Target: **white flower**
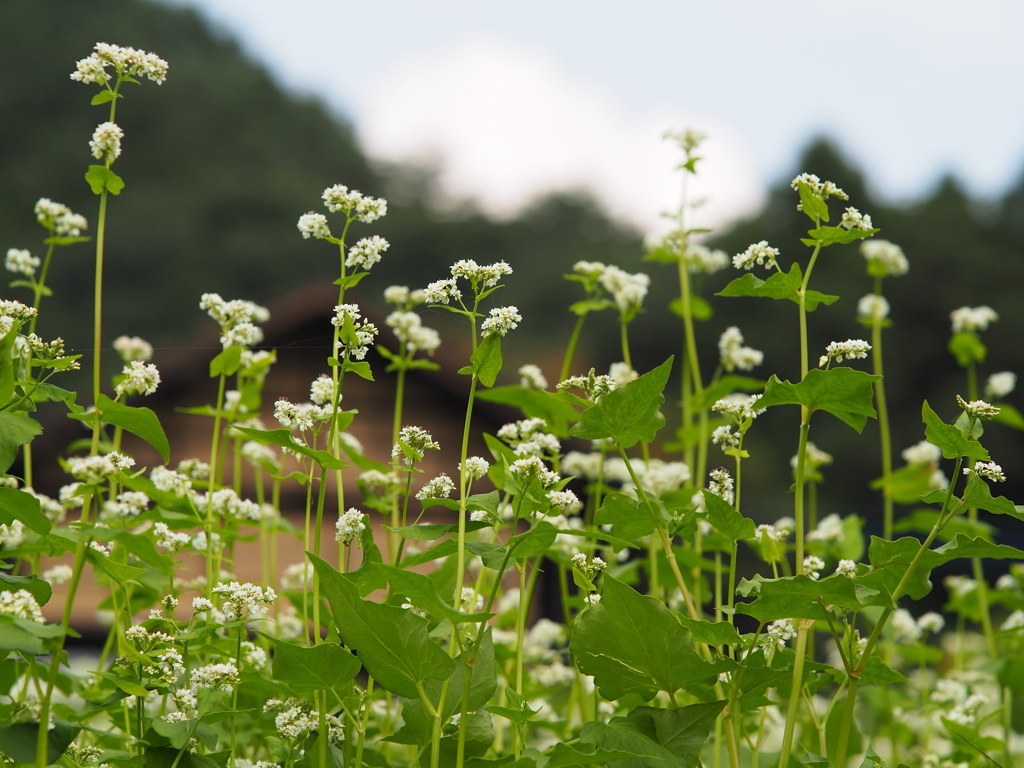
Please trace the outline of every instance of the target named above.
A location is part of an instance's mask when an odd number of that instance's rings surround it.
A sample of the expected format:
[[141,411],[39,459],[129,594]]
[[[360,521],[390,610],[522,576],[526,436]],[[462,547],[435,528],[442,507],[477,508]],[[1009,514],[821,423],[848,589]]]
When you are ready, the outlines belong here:
[[856,564],[853,560],[845,559],[841,559],[837,565],[835,574],[845,576],[851,578],[855,576],[856,570]]
[[621,387],[639,378],[639,374],[629,364],[620,361],[612,363],[609,368],[608,378],[614,383],[615,388]]
[[734,501],[734,480],[726,468],[718,468],[709,473],[710,479],[708,490],[717,495],[731,505]]
[[325,204],[329,211],[345,213],[348,218],[353,219],[366,223],[370,223],[387,214],[387,202],[382,198],[373,198],[369,196],[365,196],[357,190],[350,190],[345,186],[339,184],[325,190],[322,195]]
[[735,393],[715,402],[712,406],[713,410],[733,416],[740,425],[748,419],[753,419],[763,413],[765,409],[756,409],[755,405],[762,395],[746,395]]
[[118,158],[121,153],[121,141],[124,135],[122,129],[114,123],[109,121],[99,125],[94,132],[89,144],[94,157],[109,163]]
[[428,481],[417,493],[416,498],[420,500],[443,498],[449,498],[451,494],[455,489],[454,481],[444,472]]
[[464,467],[461,462],[459,466],[460,473],[464,471],[469,479],[476,480],[485,476],[489,468],[490,464],[480,456],[467,457]]
[[725,251],[718,249],[712,250],[701,244],[691,244],[686,249],[684,259],[690,272],[695,274],[700,273],[711,274],[726,268],[730,262],[730,258]]
[[310,212],[300,216],[297,223],[297,227],[304,239],[308,239],[312,237],[319,239],[331,238],[331,234],[326,217],[322,214]]
[[357,267],[368,270],[381,259],[381,254],[389,248],[388,240],[375,235],[368,238],[359,239],[350,249],[346,261],[346,267]]
[[310,398],[313,403],[317,405],[334,405],[336,388],[330,376],[322,375],[312,382],[310,392]]
[[352,304],[336,305],[334,309],[335,315],[330,322],[337,328],[345,328],[347,321],[352,323],[352,333],[349,338],[344,333],[338,343],[338,349],[359,360],[363,359],[379,332],[375,325],[367,320],[360,321],[362,316],[358,305]]
[[355,508],[349,508],[346,512],[341,515],[336,523],[336,541],[349,546],[355,539],[359,538],[365,529],[364,516],[362,512]]
[[159,491],[173,493],[179,497],[183,497],[187,491],[191,488],[191,481],[188,477],[168,468],[165,466],[156,466],[150,473],[150,479]]
[[515,329],[522,320],[522,317],[515,306],[492,308],[489,313],[489,317],[481,323],[481,333],[485,337],[496,333],[504,337],[510,330]]
[[923,440],[918,443],[904,450],[901,455],[905,462],[909,464],[926,463],[931,463],[939,461],[942,456],[941,449],[925,440]]
[[53,586],[57,586],[69,582],[73,574],[73,570],[70,565],[62,564],[58,564],[47,570],[41,574],[42,579],[48,582]]
[[[17,300],[0,300],[0,317],[7,318],[14,322],[25,322],[30,319],[37,316],[37,310],[33,307],[28,306]],[[7,326],[8,331],[11,326],[10,322]],[[0,336],[6,336],[5,330]]]
[[[828,196],[835,196],[846,201],[848,198],[847,194],[830,181],[822,182],[816,175],[807,173],[802,173],[791,181],[791,189],[798,190],[801,184],[805,185],[815,195],[825,200]],[[803,210],[799,205],[798,209]]]
[[989,324],[999,319],[997,313],[988,306],[981,306],[973,308],[965,306],[952,311],[950,315],[953,333],[970,332],[986,330]]
[[1017,375],[1010,371],[1004,371],[996,373],[990,375],[985,386],[985,396],[991,399],[1002,398],[1011,393],[1015,388],[1017,380]]
[[917,618],[917,624],[922,633],[928,632],[935,633],[941,632],[945,625],[945,621],[942,615],[935,612],[928,612]]
[[31,593],[24,589],[14,591],[0,591],[0,614],[18,617],[40,624],[45,624],[45,619],[38,603]]
[[1000,408],[981,400],[966,402],[961,396],[957,395],[956,398],[959,405],[967,414],[975,419],[990,419],[999,414]]
[[548,491],[547,497],[551,504],[555,507],[563,514],[572,514],[578,511],[582,508],[582,504],[574,492],[570,490],[565,490],[561,491]]
[[615,266],[607,266],[598,279],[605,289],[612,293],[620,312],[624,314],[640,307],[647,293],[650,282],[649,276],[642,273],[630,274]]
[[743,346],[744,339],[739,327],[731,326],[724,331],[720,337],[718,344],[721,362],[727,373],[737,369],[748,371],[761,364],[764,356],[762,352],[752,348]]
[[534,364],[525,364],[518,369],[518,374],[520,377],[520,383],[524,388],[544,391],[548,388],[548,383],[542,372],[541,368]]
[[172,553],[177,552],[190,545],[191,538],[187,533],[183,533],[171,531],[165,523],[159,522],[154,524],[153,529],[156,539],[156,545]]
[[1004,482],[1006,478],[1002,471],[1001,466],[993,462],[984,462],[978,461],[973,468],[966,467],[962,470],[964,475],[976,474],[980,477],[999,482]]
[[1018,609],[1009,614],[1005,621],[1002,624],[1000,628],[1003,631],[1018,629],[1024,626],[1024,610]]
[[871,219],[869,215],[863,214],[857,209],[853,207],[847,207],[840,222],[840,226],[848,230],[858,229],[856,230],[868,231],[873,228]]
[[884,296],[878,295],[873,293],[869,293],[862,297],[858,302],[858,306],[857,311],[858,317],[867,321],[877,321],[887,318],[890,312],[890,305]]
[[448,304],[452,299],[461,300],[461,292],[458,288],[454,278],[435,281],[429,284],[425,290],[424,294],[426,303],[437,304]]
[[306,431],[312,429],[313,423],[312,412],[283,398],[275,401],[274,412],[275,418],[285,427],[291,429],[297,429],[300,431]]
[[70,76],[73,81],[106,85],[111,78],[106,68],[112,66],[118,77],[144,76],[159,85],[165,81],[169,67],[168,63],[155,54],[131,48],[99,42],[95,44],[94,51],[90,56],[77,62],[75,71]]
[[245,619],[251,615],[261,616],[265,614],[276,598],[276,594],[272,588],[268,587],[264,590],[258,585],[251,583],[241,583],[233,581],[228,584],[219,584],[212,589],[212,593],[221,596],[222,600],[221,609],[228,621]]
[[543,487],[547,487],[561,481],[559,475],[546,467],[541,459],[537,456],[528,456],[528,457],[516,460],[509,467],[509,472],[514,475],[520,478],[525,479],[532,477],[536,477]]
[[750,245],[744,253],[733,256],[732,262],[735,269],[751,270],[754,265],[765,265],[769,269],[778,267],[776,259],[779,254],[779,249],[769,246],[767,241],[763,240],[757,243]]
[[153,353],[153,348],[148,342],[137,336],[131,337],[124,335],[117,338],[113,343],[113,347],[121,357],[122,361],[127,364],[137,361],[145,362],[151,360]]
[[191,675],[191,682],[192,688],[207,688],[231,692],[233,688],[239,681],[237,667],[232,663],[211,664],[192,670]]
[[[440,446],[425,429],[415,426],[405,426],[399,431],[398,440],[392,448],[391,456],[394,461],[402,459],[405,464],[410,465],[415,461],[423,461],[424,450],[440,450]],[[407,453],[413,453],[412,458]]]
[[849,339],[843,342],[830,342],[826,348],[826,354],[822,356],[819,361],[819,366],[823,366],[831,360],[839,363],[846,359],[866,358],[868,353],[872,348],[870,344],[864,340],[854,339]]
[[872,239],[863,242],[860,247],[861,253],[867,261],[869,274],[882,277],[887,276],[899,276],[907,273],[909,265],[902,248],[886,240]]
[[502,261],[489,265],[478,265],[473,259],[464,259],[455,263],[451,268],[452,278],[463,277],[468,279],[476,291],[496,286],[501,276],[513,273],[512,269],[506,262]]
[[833,513],[828,515],[821,520],[813,531],[809,532],[806,537],[806,541],[835,541],[840,540],[843,536],[843,526],[842,521],[839,515]]
[[824,569],[825,565],[824,561],[820,558],[814,555],[809,555],[804,558],[803,563],[804,573],[813,580],[817,580],[820,576],[820,572]]
[[192,599],[192,604],[194,612],[204,612],[214,610],[214,605],[209,599],[202,597],[196,597]]
[[724,425],[715,429],[712,433],[712,440],[713,444],[720,444],[723,451],[739,447],[740,442],[740,434],[732,432],[732,426]]
[[383,296],[386,303],[393,304],[400,307],[406,307],[411,297],[410,289],[407,286],[393,285],[385,289]]
[[73,477],[83,483],[91,485],[96,484],[107,478],[114,476],[119,472],[134,467],[134,460],[117,452],[112,452],[102,456],[96,455],[84,457],[72,457],[67,460],[68,468]]
[[161,380],[160,374],[156,366],[136,360],[123,367],[122,375],[125,377],[116,385],[115,390],[118,396],[136,394],[149,395],[155,392]]
[[7,252],[5,260],[5,268],[9,271],[16,274],[22,274],[29,277],[34,276],[36,268],[40,266],[41,260],[37,257],[33,257],[29,251],[22,249],[10,248]]

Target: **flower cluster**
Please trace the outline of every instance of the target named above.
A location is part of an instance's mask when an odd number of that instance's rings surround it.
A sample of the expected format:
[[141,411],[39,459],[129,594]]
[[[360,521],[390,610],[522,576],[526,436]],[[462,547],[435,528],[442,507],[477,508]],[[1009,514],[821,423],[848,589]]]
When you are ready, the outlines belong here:
[[998,314],[991,308],[987,306],[981,306],[973,308],[965,306],[952,311],[950,315],[953,333],[972,332],[986,330],[990,323],[998,321]]
[[548,383],[540,367],[534,364],[524,364],[519,368],[517,372],[520,377],[520,385],[525,388],[543,391],[547,389]]
[[731,326],[721,335],[718,344],[721,364],[728,373],[738,369],[748,371],[761,364],[764,356],[763,352],[749,347],[743,346],[744,338],[739,328],[735,326]]
[[[362,320],[361,312],[357,304],[341,304],[334,307],[335,316],[330,320],[333,326],[343,329],[338,343],[338,351],[358,360],[362,360],[379,332],[376,326],[368,320]],[[350,330],[345,329],[350,323]]]
[[869,231],[873,229],[872,221],[869,215],[863,214],[857,209],[853,207],[847,207],[845,210],[840,222],[840,226],[848,230],[854,230]]
[[118,396],[136,394],[149,395],[155,392],[161,380],[157,366],[136,360],[125,366],[122,372],[123,378],[117,383],[115,390]]
[[221,327],[221,343],[224,349],[234,346],[250,347],[263,341],[263,331],[255,324],[269,321],[269,310],[250,301],[237,299],[226,302],[218,293],[206,293],[201,296],[200,308],[206,310],[209,316],[218,322]]
[[550,455],[558,454],[561,449],[560,442],[556,436],[545,431],[548,427],[547,421],[539,418],[533,418],[505,424],[497,432],[497,437],[509,444],[517,456],[541,456],[546,453]]
[[738,424],[743,424],[746,420],[755,418],[763,413],[765,409],[758,409],[754,406],[763,395],[744,395],[737,392],[715,402],[712,406],[712,410],[732,416]]
[[963,474],[968,475],[975,474],[980,477],[999,482],[1004,482],[1006,478],[1000,466],[993,462],[985,462],[979,461],[973,467],[964,467]]
[[1008,395],[1015,389],[1017,381],[1017,375],[1010,371],[1004,371],[996,373],[990,375],[985,386],[985,396],[991,398],[1002,398]]
[[311,211],[300,216],[297,223],[297,227],[304,240],[312,237],[318,239],[326,239],[332,237],[326,217],[322,214]]
[[616,382],[609,376],[596,374],[595,369],[592,368],[586,376],[573,376],[559,383],[556,388],[561,392],[572,389],[579,389],[583,394],[583,398],[591,402],[595,402],[616,388]]
[[821,356],[819,360],[819,367],[824,366],[831,361],[839,363],[846,359],[851,359],[866,358],[868,353],[872,348],[870,344],[863,340],[849,339],[843,342],[838,342],[834,341],[829,343],[826,348],[826,354]]
[[909,264],[902,248],[886,240],[873,239],[864,241],[860,247],[860,252],[867,262],[867,270],[870,275],[878,277],[905,275],[909,269]]
[[602,571],[607,568],[607,564],[602,558],[595,556],[588,559],[587,555],[583,553],[577,553],[571,559],[571,563],[573,568],[579,571],[591,581]]
[[364,514],[356,508],[349,508],[346,512],[341,515],[336,523],[336,529],[335,540],[342,544],[349,545],[360,536],[365,529]]
[[131,468],[136,462],[132,459],[116,451],[103,455],[94,455],[83,457],[70,457],[67,461],[68,470],[75,479],[87,485],[93,485],[101,482]]
[[72,211],[68,206],[51,200],[47,198],[40,198],[35,205],[34,212],[37,220],[41,225],[59,236],[77,237],[81,235],[81,231],[87,228],[88,224],[85,217]]
[[22,618],[43,625],[45,621],[40,607],[33,595],[25,589],[14,591],[0,591],[0,614]]
[[30,251],[23,249],[9,248],[6,254],[5,261],[5,269],[15,274],[21,274],[29,277],[33,277],[37,268],[41,265],[41,260],[37,257],[32,256]]
[[88,84],[93,83],[106,86],[112,77],[106,68],[111,67],[118,78],[143,76],[160,85],[166,80],[169,64],[155,54],[131,48],[99,42],[95,45],[93,54],[77,62],[75,71],[69,76],[72,80]]
[[399,431],[398,440],[392,448],[391,456],[394,461],[403,460],[405,464],[409,465],[423,460],[425,450],[439,450],[440,446],[425,429],[415,426],[405,426]]
[[153,353],[153,347],[146,341],[139,337],[129,337],[124,335],[117,338],[113,343],[113,348],[117,351],[123,362],[127,364],[137,361],[145,362],[151,360]]
[[381,254],[389,248],[388,240],[376,235],[370,237],[360,239],[350,248],[346,261],[346,267],[355,267],[368,270],[381,260]]
[[959,394],[956,398],[958,405],[971,417],[975,419],[989,419],[993,418],[999,414],[1001,409],[982,400],[977,400],[969,402],[965,401]]
[[350,190],[344,185],[337,184],[323,192],[322,199],[330,212],[342,212],[351,220],[355,220],[365,223],[371,223],[387,214],[387,201],[382,198],[375,198],[364,195],[357,190]]
[[615,266],[606,266],[599,278],[601,285],[611,294],[621,314],[626,315],[639,309],[647,293],[650,282],[649,276],[643,273],[630,274]]
[[[829,197],[834,196],[842,200],[848,200],[848,195],[831,181],[826,181],[822,182],[816,175],[807,173],[802,173],[791,181],[791,188],[798,191],[801,186],[805,187],[809,191],[814,195],[825,201]],[[802,210],[802,206],[798,206],[798,210]]]
[[427,482],[415,495],[418,500],[449,498],[455,489],[454,481],[445,473],[441,473]]
[[471,480],[480,479],[486,475],[490,465],[488,461],[481,457],[476,456],[466,458],[465,465],[460,463],[459,468],[460,472],[465,472],[466,476]]
[[515,329],[522,320],[522,317],[515,306],[494,308],[489,311],[489,317],[484,320],[481,324],[481,332],[484,337],[494,334],[504,336],[511,330]]
[[268,587],[264,590],[258,585],[233,581],[228,584],[219,584],[212,589],[212,593],[221,597],[221,609],[228,621],[244,620],[252,616],[263,616],[276,599],[276,594],[272,588]]
[[884,296],[872,293],[864,295],[858,302],[857,313],[859,319],[870,325],[876,322],[883,320],[888,317],[890,310],[890,305]]
[[478,292],[495,287],[502,276],[513,273],[511,268],[504,260],[490,265],[480,265],[472,259],[462,259],[451,266],[451,273],[453,278],[464,277],[470,282],[474,290]]
[[393,329],[396,337],[405,347],[407,354],[412,355],[419,351],[423,351],[432,354],[441,344],[440,335],[435,329],[423,326],[420,316],[416,312],[398,310],[389,314],[384,323]]
[[117,124],[108,121],[100,124],[95,130],[89,144],[93,156],[104,161],[108,166],[121,155],[121,141],[124,136],[124,132]]
[[764,265],[769,269],[778,267],[777,258],[779,254],[779,249],[769,246],[767,241],[763,240],[749,246],[744,253],[733,256],[732,261],[734,268],[750,271],[755,265]]

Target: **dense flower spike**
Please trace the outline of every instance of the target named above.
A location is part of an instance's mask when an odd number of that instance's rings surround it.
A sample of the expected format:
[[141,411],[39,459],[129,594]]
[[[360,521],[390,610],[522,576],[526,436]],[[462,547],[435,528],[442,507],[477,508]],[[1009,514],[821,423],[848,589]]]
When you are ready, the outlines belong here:
[[121,155],[121,141],[124,136],[123,130],[116,124],[108,121],[99,125],[94,132],[89,144],[94,157],[110,164]]
[[312,237],[318,239],[325,239],[331,237],[331,234],[326,217],[322,214],[311,212],[301,215],[296,225],[304,240]]
[[489,313],[489,317],[481,323],[481,332],[484,337],[496,334],[504,336],[511,330],[515,329],[522,320],[522,317],[515,306],[492,308]]
[[349,545],[355,540],[359,538],[366,527],[364,521],[364,516],[362,512],[355,508],[349,508],[345,513],[341,515],[336,523],[336,541],[345,545]]
[[382,198],[375,198],[364,195],[356,190],[350,190],[345,186],[339,184],[325,190],[322,195],[325,204],[330,212],[343,212],[350,220],[357,220],[364,223],[371,223],[387,214],[387,201]]
[[826,348],[826,354],[821,356],[819,360],[819,366],[824,366],[831,361],[838,363],[846,359],[862,359],[867,357],[867,353],[871,350],[871,345],[863,340],[851,339],[841,342],[830,342]]
[[161,380],[157,366],[139,361],[133,361],[124,367],[122,373],[123,379],[116,385],[115,389],[118,396],[136,394],[149,395],[155,392]]

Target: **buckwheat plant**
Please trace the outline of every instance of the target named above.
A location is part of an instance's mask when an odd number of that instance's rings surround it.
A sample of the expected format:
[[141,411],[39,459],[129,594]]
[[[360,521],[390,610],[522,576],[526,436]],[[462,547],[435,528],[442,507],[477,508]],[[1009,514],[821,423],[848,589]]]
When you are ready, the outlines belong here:
[[[1014,474],[1012,456],[992,456],[982,442],[989,429],[1024,426],[1012,403],[1017,375],[1003,370],[977,380],[988,352],[980,336],[998,315],[986,305],[955,310],[949,349],[968,374],[960,397],[921,405],[924,439],[902,451],[903,466],[893,468],[882,368],[882,328],[898,333],[881,281],[907,273],[907,260],[835,184],[805,173],[792,180],[796,208],[811,221],[803,246],[760,240],[733,257],[699,243],[687,187],[699,164],[700,134],[670,134],[682,153],[683,197],[669,233],[649,241],[641,258],[676,266],[680,293],[668,310],[681,321],[677,354],[648,370],[629,353],[628,326],[643,307],[649,279],[633,266],[581,261],[566,269],[584,291],[553,388],[535,361],[505,367],[501,341],[524,320],[515,306],[491,301],[511,265],[457,261],[448,276],[418,290],[396,284],[383,291],[388,316],[378,330],[373,307],[354,303],[353,292],[383,257],[402,259],[376,234],[348,243],[351,225],[371,224],[386,212],[386,202],[337,184],[322,193],[326,211],[300,215],[299,236],[339,247],[338,303],[322,320],[334,339],[322,372],[312,372],[308,399],[295,403],[274,392],[276,352],[263,346],[264,307],[207,292],[199,305],[218,326],[221,347],[210,362],[213,402],[179,409],[212,422],[209,456],[174,458],[157,414],[137,404],[161,384],[149,343],[126,335],[113,342],[123,367],[104,396],[96,358],[90,411],[53,377],[79,364],[60,341],[34,334],[55,247],[83,241],[84,219],[49,199],[37,202],[34,216],[47,231],[45,258],[13,246],[4,262],[33,303],[0,298],[0,740],[9,762],[68,768],[308,768],[389,766],[553,768],[557,766],[962,766],[1020,764],[1020,693],[1024,688],[1024,551],[996,541],[1022,510],[997,491]],[[154,55],[100,43],[72,77],[101,89],[93,101],[112,110],[89,143],[97,161],[86,177],[99,197],[95,334],[101,331],[103,246],[107,200],[124,186],[112,170],[125,138],[113,115],[124,83],[165,79],[168,65]],[[440,368],[439,337],[418,314],[426,307],[460,314],[469,325],[465,417],[460,443],[449,446],[403,417],[408,372]],[[711,293],[792,301],[800,371],[752,378],[769,361],[727,316],[711,349],[698,348],[695,323],[712,321]],[[875,416],[880,424],[879,536],[864,541],[870,513],[850,515],[825,482],[843,467],[840,452],[809,431],[827,412],[858,432]],[[857,319],[871,338],[826,339],[814,334],[807,315],[837,300],[810,287],[818,258],[848,258],[858,240],[875,289],[857,302]],[[374,348],[397,377],[389,455],[373,456],[350,434],[357,410],[342,408],[345,373],[373,380]],[[796,435],[763,435],[792,465],[792,515],[767,523],[753,479],[764,457],[751,449],[766,410],[797,405]],[[36,489],[30,445],[41,429],[35,412],[61,408],[93,433],[58,459],[68,481],[60,489]],[[586,317],[606,308],[619,312],[621,360],[606,373],[572,370]],[[92,574],[104,640],[98,657],[84,666],[65,644],[85,603],[77,587]],[[522,413],[484,437],[485,456],[468,455],[476,400],[510,405]],[[932,590],[931,573],[955,560],[971,560],[969,572],[947,574],[942,611],[913,609]],[[131,455],[139,439],[155,449],[161,463],[142,468]],[[530,620],[542,588],[559,601],[552,615]],[[279,546],[303,547],[302,561],[278,564]],[[259,547],[259,582],[238,566]],[[990,584],[983,563],[1006,560],[1009,568]],[[665,396],[677,356],[682,362],[671,400]],[[680,430],[669,440],[662,433],[670,417]],[[428,454],[443,472],[424,474]]]

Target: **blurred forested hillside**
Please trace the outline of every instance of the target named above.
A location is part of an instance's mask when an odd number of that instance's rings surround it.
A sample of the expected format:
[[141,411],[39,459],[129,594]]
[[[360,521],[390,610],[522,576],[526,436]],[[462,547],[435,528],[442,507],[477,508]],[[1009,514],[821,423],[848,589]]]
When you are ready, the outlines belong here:
[[[65,203],[95,221],[96,203],[82,177],[91,160],[87,141],[108,108],[88,105],[95,88],[72,82],[68,75],[98,40],[155,51],[171,63],[167,83],[129,86],[117,116],[127,136],[116,169],[128,186],[109,206],[106,338],[137,332],[161,346],[179,346],[212,324],[197,307],[205,291],[267,303],[312,281],[336,278],[337,251],[321,242],[302,240],[294,225],[300,213],[319,208],[321,190],[338,182],[391,200],[389,216],[356,235],[382,234],[392,245],[357,300],[368,303],[392,282],[418,287],[446,275],[455,259],[506,260],[515,268],[499,301],[518,305],[526,320],[509,341],[507,380],[520,362],[546,360],[549,379],[574,320],[565,308],[581,297],[578,286],[561,279],[577,259],[615,263],[629,271],[648,271],[654,278],[646,309],[632,328],[635,367],[645,371],[679,350],[681,332],[666,307],[676,291],[675,269],[644,262],[639,234],[609,218],[586,199],[562,196],[542,200],[513,221],[495,222],[470,209],[439,214],[429,206],[432,176],[426,169],[376,168],[357,150],[351,128],[314,100],[285,93],[265,70],[191,11],[139,0],[5,0],[0,5],[0,59],[8,75],[0,81],[0,248],[28,248],[40,256],[42,230],[33,222],[32,204],[43,195]],[[888,205],[837,148],[822,140],[810,146],[792,175],[804,170],[835,181],[890,239],[903,247],[912,265],[909,275],[885,281],[894,325],[885,334],[896,451],[921,439],[920,404],[925,396],[947,420],[953,417],[952,395],[965,392],[963,374],[945,350],[952,308],[990,304],[1002,317],[984,336],[991,352],[981,376],[1004,369],[1024,373],[1024,352],[1017,338],[1024,323],[1024,180],[1001,200],[979,203],[950,178],[914,205]],[[714,367],[715,341],[727,326],[739,324],[751,345],[766,352],[764,371],[792,379],[797,375],[795,306],[785,301],[710,298],[736,274],[731,270],[709,277],[704,288],[715,314],[699,328],[706,377]],[[855,245],[827,248],[815,269],[814,288],[843,297],[810,318],[812,357],[830,341],[865,335],[855,320],[856,300],[872,288]],[[45,336],[62,335],[81,352],[89,346],[93,251],[88,244],[60,250],[39,330]],[[733,254],[762,239],[782,249],[782,263],[807,259],[799,239],[808,226],[786,179],[777,184],[761,214],[713,236],[709,242]],[[854,463],[825,473],[840,498],[862,496],[876,459],[858,466],[850,430],[821,419],[811,439]],[[589,323],[580,357],[605,366],[619,357],[615,319],[609,312]],[[784,494],[789,481],[788,454],[770,454],[743,471],[753,487],[762,481]],[[1019,434],[996,428],[989,448],[1011,476],[1024,477]],[[776,429],[796,433],[792,414],[767,414],[768,426],[751,432],[751,451],[773,442]],[[429,323],[443,327],[448,313],[436,312]]]

